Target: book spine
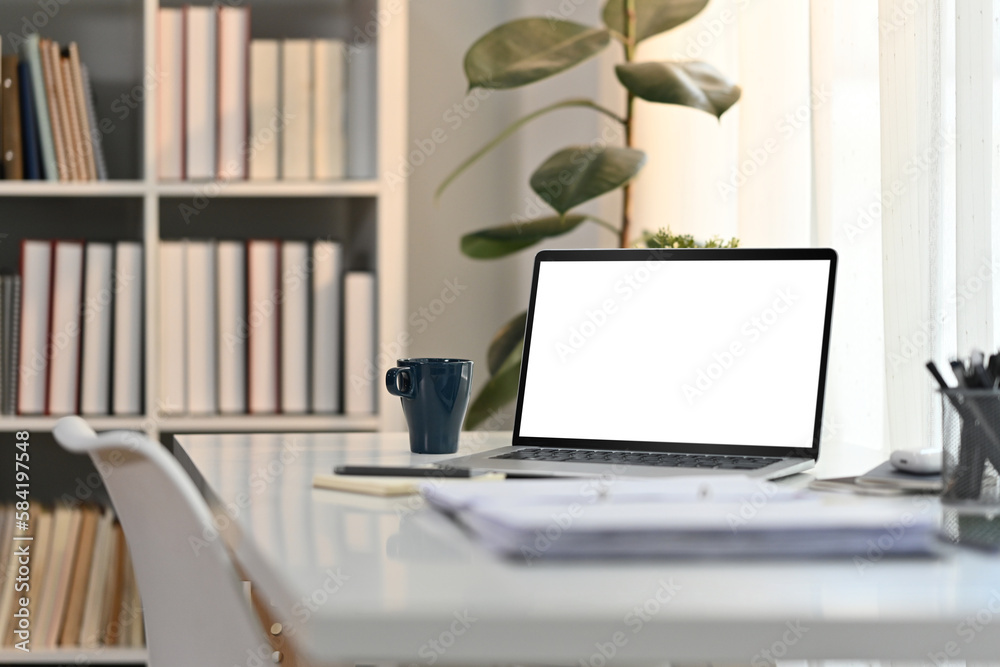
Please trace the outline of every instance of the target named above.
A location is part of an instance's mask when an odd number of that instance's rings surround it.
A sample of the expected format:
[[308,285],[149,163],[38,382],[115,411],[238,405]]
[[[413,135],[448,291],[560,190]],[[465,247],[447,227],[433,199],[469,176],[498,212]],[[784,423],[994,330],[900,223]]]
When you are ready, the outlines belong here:
[[371,272],[350,272],[345,275],[344,286],[344,328],[344,401],[345,413],[351,415],[366,415],[375,413],[375,385],[371,378],[372,368],[375,358],[375,277]]
[[340,243],[319,240],[313,245],[312,308],[312,373],[311,412],[331,414],[340,412],[341,355],[342,254]]
[[248,324],[246,314],[246,246],[238,241],[220,241],[218,245],[218,341],[217,346],[219,358],[219,411],[225,414],[238,414],[246,412],[247,344]]
[[281,364],[281,413],[306,413],[308,409],[309,367],[308,359],[309,341],[309,286],[308,282],[309,246],[305,241],[284,241],[282,246],[281,299]]
[[52,127],[48,107],[44,74],[42,66],[40,40],[39,35],[35,33],[28,36],[23,45],[23,54],[28,64],[32,87],[32,97],[35,114],[37,121],[43,175],[45,180],[54,181],[59,181],[59,174]]
[[216,252],[213,241],[188,241],[186,245],[186,293],[185,297],[187,336],[187,391],[188,411],[194,414],[212,414],[217,412],[217,394],[216,323],[217,311],[215,298],[216,272],[215,262]]
[[185,302],[187,282],[185,241],[165,241],[160,243],[159,318],[160,327],[159,356],[161,386],[158,409],[167,414],[182,414],[187,412],[187,370],[188,366],[187,349],[187,316]]
[[276,180],[279,176],[279,163],[282,129],[279,123],[279,110],[280,90],[279,86],[280,56],[279,42],[275,40],[253,40],[250,45],[250,87],[249,100],[250,124],[250,144],[253,150],[249,151],[249,178],[253,180]]
[[[64,182],[70,180],[66,150],[66,143],[63,131],[63,119],[60,114],[59,102],[57,97],[56,76],[57,67],[54,67],[52,55],[53,49],[53,43],[47,39],[42,39],[39,46],[45,89],[45,98],[48,110],[56,158],[56,168],[58,176],[58,180]],[[58,64],[58,54],[56,60]]]
[[216,112],[217,76],[217,47],[216,16],[214,8],[186,6],[184,10],[185,16],[185,72],[186,98],[185,122],[186,142],[186,177],[190,180],[207,180],[215,177],[217,152]]
[[96,165],[93,147],[93,139],[83,86],[82,77],[81,61],[79,55],[79,49],[76,43],[72,42],[69,46],[69,54],[71,69],[71,78],[73,91],[72,100],[81,134],[81,140],[82,159],[84,180],[92,181],[97,179]]
[[219,10],[218,19],[219,26],[218,35],[218,159],[215,176],[220,179],[244,180],[247,175],[246,167],[248,51],[247,42],[249,31],[249,8],[221,6]]
[[177,8],[159,8],[157,17],[158,25],[157,69],[160,82],[157,100],[157,157],[158,177],[162,180],[181,180],[184,176],[184,139],[183,128],[184,104],[183,81],[184,53],[184,19],[182,10]]
[[119,242],[115,249],[115,272],[117,289],[114,308],[113,393],[113,415],[135,415],[141,413],[142,345],[142,305],[143,283],[142,245],[134,242]]
[[103,146],[102,135],[97,123],[97,119],[93,93],[91,87],[89,71],[86,65],[81,64],[81,77],[87,105],[87,114],[91,130],[92,143],[98,181],[104,181],[108,180],[108,172],[103,150]]
[[2,150],[3,177],[7,180],[20,180],[24,178],[22,138],[22,131],[20,113],[20,85],[18,73],[18,60],[16,55],[6,55],[0,61],[0,94],[2,94]]
[[18,65],[21,113],[24,174],[25,179],[38,180],[43,179],[40,146],[32,88],[31,73],[27,62],[21,61]]
[[110,378],[112,358],[111,351],[113,276],[113,248],[111,244],[99,243],[88,243],[86,247],[84,288],[85,292],[83,307],[83,351],[81,357],[81,413],[87,415],[107,415],[110,411]]
[[306,180],[311,179],[313,122],[312,117],[312,41],[302,39],[289,39],[282,42],[281,65],[281,100],[283,119],[285,123],[282,131],[281,154],[281,179],[286,180]]
[[20,327],[22,304],[22,291],[21,284],[22,280],[20,276],[14,276],[10,278],[11,304],[7,313],[9,320],[9,362],[7,366],[7,374],[6,378],[7,388],[5,395],[5,413],[11,415],[17,414],[17,400],[19,387]]

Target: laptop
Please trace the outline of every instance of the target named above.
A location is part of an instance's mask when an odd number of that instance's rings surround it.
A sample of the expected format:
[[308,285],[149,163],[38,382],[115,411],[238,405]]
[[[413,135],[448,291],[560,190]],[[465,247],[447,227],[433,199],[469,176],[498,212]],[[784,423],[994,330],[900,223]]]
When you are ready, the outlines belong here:
[[819,456],[837,256],[832,249],[620,249],[611,250],[544,250],[535,257],[511,446],[447,460],[448,466],[505,472],[513,476],[652,477],[698,474],[742,474],[769,480],[809,469]]

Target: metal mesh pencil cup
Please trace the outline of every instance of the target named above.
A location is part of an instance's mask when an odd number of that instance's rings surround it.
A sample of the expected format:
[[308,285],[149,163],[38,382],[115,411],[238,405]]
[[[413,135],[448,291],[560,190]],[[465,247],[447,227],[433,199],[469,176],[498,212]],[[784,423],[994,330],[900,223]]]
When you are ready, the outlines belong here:
[[941,391],[943,415],[943,434],[942,501],[950,504],[985,507],[1000,507],[1000,407],[1000,390],[955,388]]

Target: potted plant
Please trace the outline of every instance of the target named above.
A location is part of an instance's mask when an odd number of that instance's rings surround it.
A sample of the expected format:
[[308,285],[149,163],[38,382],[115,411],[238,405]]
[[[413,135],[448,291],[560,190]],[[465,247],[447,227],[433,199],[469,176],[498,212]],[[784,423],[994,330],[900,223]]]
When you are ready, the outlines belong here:
[[[631,183],[646,162],[646,154],[633,146],[634,103],[637,98],[654,103],[680,105],[721,117],[740,97],[740,88],[707,63],[696,61],[637,62],[636,49],[641,41],[670,30],[692,19],[705,8],[709,0],[607,0],[602,11],[603,26],[594,27],[554,17],[522,18],[502,24],[478,39],[465,54],[464,69],[470,88],[511,89],[529,85],[581,64],[617,41],[623,49],[623,61],[614,67],[626,100],[624,116],[587,98],[570,98],[545,107],[519,119],[457,167],[441,184],[434,196],[439,197],[458,176],[521,127],[542,115],[568,108],[589,108],[613,120],[621,129],[622,145],[609,145],[603,141],[565,147],[554,152],[530,175],[530,186],[553,210],[555,215],[487,228],[462,236],[461,251],[475,259],[497,259],[568,232],[587,222],[608,228],[617,235],[620,247],[632,246],[631,213]],[[517,395],[526,313],[520,313],[503,326],[490,343],[487,364],[491,377],[471,405],[464,426],[473,428]],[[618,225],[574,210],[586,202],[618,189],[623,189],[621,219]],[[691,236],[675,236],[665,229],[655,234],[643,233],[637,244],[644,247],[699,247]],[[716,238],[705,243],[709,247],[736,246],[736,238],[726,242]]]

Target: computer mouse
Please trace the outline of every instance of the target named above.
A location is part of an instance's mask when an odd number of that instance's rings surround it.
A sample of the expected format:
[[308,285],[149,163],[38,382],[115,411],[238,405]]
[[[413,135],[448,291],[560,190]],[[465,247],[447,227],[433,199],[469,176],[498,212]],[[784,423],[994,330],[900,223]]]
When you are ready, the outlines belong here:
[[890,460],[893,467],[904,472],[916,474],[937,474],[941,472],[943,455],[941,449],[930,448],[919,450],[898,450],[891,453]]

